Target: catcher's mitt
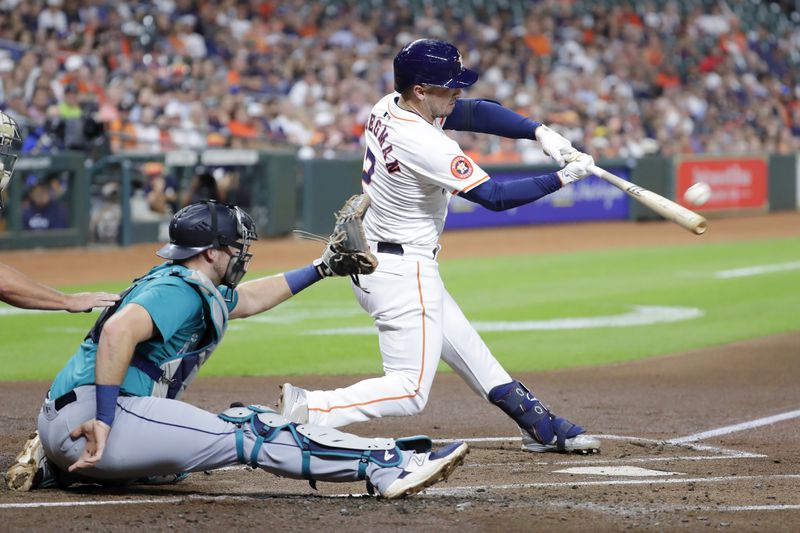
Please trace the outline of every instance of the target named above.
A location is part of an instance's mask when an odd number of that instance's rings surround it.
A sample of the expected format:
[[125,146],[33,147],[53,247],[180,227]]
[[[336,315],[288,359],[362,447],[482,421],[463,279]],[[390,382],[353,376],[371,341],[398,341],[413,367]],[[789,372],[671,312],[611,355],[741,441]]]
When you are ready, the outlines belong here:
[[336,223],[321,259],[323,264],[333,275],[354,277],[354,281],[358,284],[357,275],[373,273],[378,265],[377,259],[369,249],[362,222],[370,203],[369,197],[365,194],[353,196],[347,200],[340,211],[336,214]]

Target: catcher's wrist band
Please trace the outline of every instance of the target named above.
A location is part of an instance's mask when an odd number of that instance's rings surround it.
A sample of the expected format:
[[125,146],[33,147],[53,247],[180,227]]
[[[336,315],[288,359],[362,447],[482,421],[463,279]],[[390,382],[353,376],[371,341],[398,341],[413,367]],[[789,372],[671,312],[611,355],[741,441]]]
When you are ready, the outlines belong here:
[[304,267],[283,273],[292,294],[294,295],[323,278],[315,265],[312,263]]
[[96,419],[105,423],[110,426],[112,425],[115,417],[116,401],[119,395],[120,385],[100,385],[99,383],[96,387]]

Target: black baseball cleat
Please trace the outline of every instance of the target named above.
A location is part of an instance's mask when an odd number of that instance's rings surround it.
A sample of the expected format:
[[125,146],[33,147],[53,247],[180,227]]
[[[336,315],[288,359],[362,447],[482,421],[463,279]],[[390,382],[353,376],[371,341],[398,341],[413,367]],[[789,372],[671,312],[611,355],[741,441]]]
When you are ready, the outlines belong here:
[[38,432],[34,432],[26,442],[22,450],[17,456],[14,463],[9,468],[5,475],[8,488],[15,491],[27,491],[53,487],[57,487],[57,469],[46,457],[40,440]]
[[381,493],[382,497],[388,499],[402,498],[419,492],[430,486],[447,479],[454,469],[461,464],[468,452],[468,445],[463,442],[458,442],[449,445],[435,452],[425,453],[414,453],[397,480],[391,483],[387,489]]

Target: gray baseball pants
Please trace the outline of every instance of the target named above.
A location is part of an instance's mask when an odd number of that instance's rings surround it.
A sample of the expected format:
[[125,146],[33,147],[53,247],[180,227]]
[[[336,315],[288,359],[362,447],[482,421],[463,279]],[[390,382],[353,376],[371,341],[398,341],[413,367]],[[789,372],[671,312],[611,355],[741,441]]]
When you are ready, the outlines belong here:
[[[211,470],[238,464],[235,437],[237,425],[220,419],[217,415],[181,401],[154,397],[131,397],[119,396],[115,418],[102,458],[96,467],[81,471],[81,475],[89,480],[122,481],[152,476]],[[70,465],[79,459],[86,443],[84,437],[74,440],[68,434],[82,423],[96,416],[95,386],[84,386],[75,389],[77,399],[57,411],[54,401],[49,399],[44,402],[38,418],[38,430],[47,457],[65,472]],[[262,444],[257,456],[257,467],[279,476],[302,479],[302,450],[288,431],[283,431],[273,440]],[[313,456],[310,460],[310,472],[315,480],[340,482],[358,481],[358,458]],[[401,451],[403,458],[397,467],[383,467],[369,462],[365,476],[381,492],[397,479],[412,455],[411,451]],[[258,435],[254,434],[247,423],[243,425],[244,456],[249,458]]]

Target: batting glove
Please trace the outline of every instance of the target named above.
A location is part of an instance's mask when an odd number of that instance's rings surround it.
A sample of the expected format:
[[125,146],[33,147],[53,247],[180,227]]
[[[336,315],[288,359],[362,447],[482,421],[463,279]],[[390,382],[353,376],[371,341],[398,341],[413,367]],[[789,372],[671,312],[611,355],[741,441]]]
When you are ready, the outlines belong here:
[[568,162],[567,157],[573,154],[577,151],[566,138],[544,125],[540,125],[535,131],[536,140],[539,141],[544,152],[555,160],[562,167]]
[[564,168],[556,173],[560,179],[563,186],[581,179],[592,174],[588,167],[595,165],[593,157],[587,154],[576,151],[565,158],[568,163]]

